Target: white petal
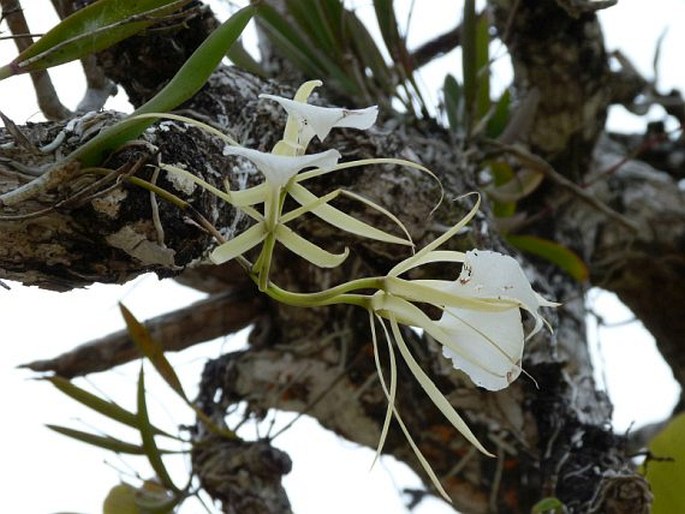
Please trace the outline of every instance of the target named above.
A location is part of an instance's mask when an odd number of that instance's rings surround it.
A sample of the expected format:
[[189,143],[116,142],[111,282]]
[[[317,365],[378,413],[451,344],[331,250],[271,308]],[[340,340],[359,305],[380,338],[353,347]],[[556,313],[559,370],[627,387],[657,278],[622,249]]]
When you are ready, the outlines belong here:
[[524,345],[524,336],[519,308],[513,308],[498,312],[484,312],[467,309],[449,308],[443,312],[443,316],[436,323],[444,334],[438,334],[443,347],[443,355],[452,360],[455,368],[463,370],[475,384],[490,390],[499,390],[505,388],[518,377],[521,371],[521,361]]
[[514,301],[534,316],[536,323],[533,334],[541,328],[543,321],[542,316],[537,312],[541,306],[549,307],[558,305],[546,300],[534,291],[519,264],[513,257],[492,251],[482,250],[471,250],[466,253],[461,274],[451,289],[454,294],[461,296],[468,296],[485,299],[497,299]]
[[321,168],[330,168],[336,165],[341,156],[337,150],[328,150],[324,152],[314,154],[299,156],[287,156],[268,153],[242,147],[229,146],[224,149],[224,155],[238,155],[246,158],[253,162],[256,166],[264,175],[266,180],[271,186],[278,187],[282,187],[286,185],[290,179],[300,171],[306,168],[314,167]]
[[301,141],[308,141],[314,133],[322,142],[333,127],[348,127],[364,130],[369,128],[375,123],[378,113],[377,105],[362,109],[354,110],[339,108],[322,107],[296,101],[273,95],[263,94],[259,97],[271,99],[279,103],[289,115],[297,118],[300,122],[301,136]]

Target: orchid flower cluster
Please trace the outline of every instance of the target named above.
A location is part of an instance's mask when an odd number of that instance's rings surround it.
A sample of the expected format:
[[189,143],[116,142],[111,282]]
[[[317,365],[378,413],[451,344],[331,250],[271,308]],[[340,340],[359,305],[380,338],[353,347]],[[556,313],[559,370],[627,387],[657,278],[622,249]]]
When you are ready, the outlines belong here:
[[[205,182],[187,170],[169,165],[162,166],[167,172],[188,178],[248,215],[256,222],[241,234],[220,244],[208,257],[217,264],[236,258],[246,266],[261,290],[282,303],[309,307],[344,303],[360,306],[369,312],[376,367],[388,405],[377,450],[380,455],[392,418],[396,419],[436,489],[449,500],[437,477],[413,440],[395,406],[397,385],[396,348],[427,395],[457,430],[481,452],[491,456],[413,357],[403,337],[401,325],[421,329],[442,346],[443,355],[477,385],[493,391],[505,388],[520,375],[524,341],[539,331],[545,322],[539,312],[539,308],[557,306],[535,292],[515,259],[493,251],[473,250],[466,253],[439,249],[445,242],[456,235],[476,215],[480,202],[478,195],[474,206],[456,225],[397,265],[384,276],[356,279],[320,292],[300,293],[285,291],[269,280],[275,243],[279,243],[318,267],[336,267],[346,260],[348,249],[336,255],[305,239],[285,225],[307,211],[343,231],[384,242],[414,247],[407,230],[393,214],[382,207],[349,191],[337,190],[318,197],[301,184],[306,180],[342,169],[380,163],[409,166],[436,177],[422,165],[399,159],[370,159],[339,163],[340,153],[333,149],[313,154],[305,154],[308,145],[314,136],[323,141],[334,127],[347,127],[365,130],[372,126],[377,116],[377,107],[355,110],[320,107],[308,104],[307,100],[320,81],[310,81],[300,86],[293,100],[271,95],[260,96],[279,103],[288,115],[283,137],[269,153],[245,148],[210,127],[193,122],[221,136],[227,144],[225,153],[250,160],[265,178],[261,184],[245,190],[221,190]],[[384,214],[401,228],[405,237],[396,236],[369,225],[330,205],[330,201],[341,194],[345,194]],[[462,267],[457,281],[403,278],[404,274],[420,266],[439,262]],[[376,322],[381,327],[387,343],[390,366],[388,381],[380,363]],[[526,310],[535,321],[533,329],[525,336],[520,310]],[[432,319],[418,304],[432,305],[441,313],[440,319]],[[283,211],[286,197],[292,198],[299,206],[287,212]],[[248,260],[245,254],[260,245],[260,250],[254,262]],[[262,211],[254,207],[263,203]]]

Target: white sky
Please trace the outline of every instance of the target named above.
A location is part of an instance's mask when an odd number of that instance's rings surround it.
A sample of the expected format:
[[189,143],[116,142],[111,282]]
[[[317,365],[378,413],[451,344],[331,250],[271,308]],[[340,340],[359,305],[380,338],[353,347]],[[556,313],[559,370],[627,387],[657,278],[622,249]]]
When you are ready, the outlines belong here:
[[[0,387],[10,422],[0,423],[0,438],[4,443],[1,510],[33,514],[61,511],[99,513],[105,493],[122,478],[132,480],[132,469],[149,476],[142,459],[120,458],[70,440],[45,429],[45,423],[61,424],[85,430],[113,430],[103,418],[93,415],[46,384],[31,380],[32,374],[14,368],[24,362],[56,355],[79,343],[123,327],[116,302],[123,301],[140,320],[184,305],[202,296],[171,281],[161,282],[151,275],[122,286],[97,286],[63,295],[13,284],[10,292],[0,289],[0,324],[3,336],[0,346]],[[372,454],[317,428],[315,422],[304,419],[275,441],[293,457],[294,471],[285,479],[294,510],[298,514],[366,512],[405,513],[397,491],[404,487],[419,487],[419,480],[403,465],[396,465],[388,458],[369,473]],[[670,411],[678,393],[669,370],[655,352],[653,340],[637,322],[610,328],[591,326],[590,334],[599,365],[596,377],[606,385],[615,404],[614,425],[617,431],[624,431],[633,421],[638,425],[664,418]],[[650,74],[653,49],[649,47],[671,23],[685,21],[685,0],[663,0],[646,7],[640,0],[622,0],[619,5],[601,14],[609,48],[621,47],[643,73]],[[28,77],[17,77],[0,83],[0,109],[17,123],[39,119]],[[243,344],[239,336],[199,346],[171,357],[191,394],[204,361]],[[413,15],[412,26],[417,34],[436,34],[453,27],[461,15],[450,0],[433,0],[422,4]],[[138,364],[131,364],[79,383],[89,385],[133,409]],[[683,26],[672,26],[663,44],[660,83],[664,90],[685,85],[685,71],[678,52],[685,47]],[[154,419],[169,429],[193,419],[150,371],[147,376]],[[78,66],[68,65],[51,71],[63,102],[73,108],[84,91]],[[625,321],[633,316],[610,295],[592,293],[593,305],[608,324]],[[457,57],[450,54],[422,75],[429,91],[438,88],[445,68],[458,69]],[[33,31],[39,32],[51,26],[52,19],[39,17],[47,13],[47,2],[25,2]],[[639,121],[615,108],[609,120],[616,129],[633,130]],[[420,514],[436,514],[454,512],[437,500],[428,500],[413,512]],[[0,42],[0,63],[8,62],[15,54],[12,42]],[[180,484],[186,464],[180,461],[173,468]],[[125,108],[121,94],[111,108]],[[184,511],[202,512],[196,503]],[[130,431],[112,434],[130,437]],[[247,425],[246,430],[254,432],[254,425]]]

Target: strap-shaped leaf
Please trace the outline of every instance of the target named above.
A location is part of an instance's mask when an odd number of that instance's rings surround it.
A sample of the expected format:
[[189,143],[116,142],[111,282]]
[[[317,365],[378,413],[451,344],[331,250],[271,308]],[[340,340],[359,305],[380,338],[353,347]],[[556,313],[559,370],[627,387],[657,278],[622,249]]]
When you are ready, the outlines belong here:
[[89,5],[66,18],[20,54],[12,63],[0,68],[0,80],[16,74],[47,68],[68,62],[105,49],[159,21],[160,17],[172,13],[187,4],[191,0],[140,0],[136,1],[100,0]]
[[567,273],[572,277],[579,282],[583,282],[587,280],[589,276],[589,269],[586,263],[571,249],[553,241],[535,236],[529,235],[509,235],[505,237],[510,244],[524,251],[541,257],[556,265]]
[[138,424],[142,442],[144,453],[147,457],[150,464],[162,484],[167,488],[175,492],[180,491],[171,478],[162,459],[162,453],[156,444],[154,432],[150,423],[146,402],[144,376],[144,370],[141,364],[138,381],[137,394],[137,406],[139,422]]
[[[115,403],[101,398],[77,386],[71,381],[59,376],[51,376],[43,379],[52,383],[55,387],[68,396],[85,406],[107,417],[123,424],[134,428],[138,428],[138,420],[137,415],[127,410]],[[176,437],[154,426],[152,428],[156,434],[172,438]]]
[[219,27],[200,45],[166,86],[151,99],[132,113],[130,117],[104,131],[68,156],[66,160],[78,160],[86,166],[93,166],[100,162],[107,153],[140,134],[152,123],[154,119],[137,119],[136,115],[170,111],[189,99],[199,91],[224,56],[227,50],[239,37],[253,14],[255,8],[248,6],[238,11]]
[[81,442],[95,446],[118,453],[137,455],[144,455],[145,453],[143,446],[130,443],[108,436],[102,436],[62,426],[52,425],[45,425],[50,429],[61,434],[77,440]]
[[140,323],[126,307],[120,303],[120,309],[126,323],[129,335],[141,354],[148,358],[161,376],[167,383],[182,399],[188,403],[188,400],[176,373],[171,365],[164,355],[164,347],[160,342],[152,338],[146,327]]

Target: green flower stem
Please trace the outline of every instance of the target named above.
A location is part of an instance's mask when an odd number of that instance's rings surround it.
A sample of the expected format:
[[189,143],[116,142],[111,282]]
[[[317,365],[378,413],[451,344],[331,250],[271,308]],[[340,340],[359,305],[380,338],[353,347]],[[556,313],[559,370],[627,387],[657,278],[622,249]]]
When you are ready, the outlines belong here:
[[376,290],[383,287],[385,281],[385,277],[374,277],[353,280],[326,290],[313,293],[296,293],[285,290],[270,282],[264,292],[274,299],[282,303],[293,306],[306,307],[313,307],[344,303],[345,304],[356,305],[368,310],[371,308],[371,296],[363,293],[350,293],[353,291],[369,289]]

